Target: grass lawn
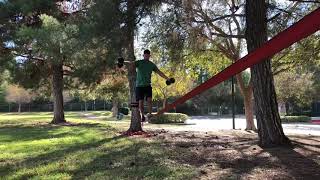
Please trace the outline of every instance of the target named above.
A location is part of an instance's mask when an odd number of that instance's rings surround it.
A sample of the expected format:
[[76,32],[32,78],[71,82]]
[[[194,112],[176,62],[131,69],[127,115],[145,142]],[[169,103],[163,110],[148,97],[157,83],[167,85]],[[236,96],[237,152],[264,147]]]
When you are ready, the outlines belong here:
[[320,179],[320,137],[314,136],[290,136],[295,146],[290,149],[281,148],[267,149],[262,149],[257,145],[257,134],[240,131],[221,131],[204,133],[190,132],[170,132],[162,130],[154,130],[152,125],[146,125],[146,129],[155,136],[148,138],[139,136],[135,137],[126,137],[120,136],[119,131],[127,130],[129,123],[129,118],[119,121],[110,117],[110,113],[100,112],[81,113],[75,112],[66,113],[66,118],[70,125],[53,125],[49,124],[52,117],[52,113],[0,114],[0,179],[302,179]]
[[29,113],[20,115],[12,114],[0,114],[0,179],[97,179],[162,179],[166,178],[177,179],[191,178],[195,175],[195,171],[191,166],[177,163],[168,158],[171,152],[159,145],[159,142],[153,141],[147,141],[143,139],[122,137],[118,135],[119,130],[109,125],[107,121],[86,120],[74,113],[66,113],[66,119],[73,124],[69,126],[62,126],[50,125],[51,113]]

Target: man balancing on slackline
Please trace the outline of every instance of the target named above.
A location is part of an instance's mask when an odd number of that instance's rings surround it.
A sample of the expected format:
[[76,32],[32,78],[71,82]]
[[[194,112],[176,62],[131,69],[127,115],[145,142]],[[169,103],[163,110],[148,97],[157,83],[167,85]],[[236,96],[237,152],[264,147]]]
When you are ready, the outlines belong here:
[[138,101],[141,118],[141,121],[145,123],[146,119],[144,115],[144,100],[146,99],[148,107],[148,112],[147,117],[148,121],[152,116],[152,94],[151,79],[152,71],[153,71],[166,80],[166,84],[169,85],[175,82],[175,80],[176,79],[167,77],[164,73],[160,71],[154,63],[150,61],[150,52],[147,48],[147,50],[144,50],[143,58],[142,60],[134,61],[126,61],[125,62],[123,58],[118,58],[118,66],[119,68],[123,67],[124,64],[129,65],[135,66],[137,72],[136,81],[136,101]]

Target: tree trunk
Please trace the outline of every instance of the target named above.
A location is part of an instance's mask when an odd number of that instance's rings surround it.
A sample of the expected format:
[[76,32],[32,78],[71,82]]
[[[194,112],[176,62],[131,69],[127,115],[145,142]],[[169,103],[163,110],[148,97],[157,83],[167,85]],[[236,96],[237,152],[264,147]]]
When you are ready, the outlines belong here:
[[[278,107],[274,85],[273,75],[272,73],[270,59],[267,59],[261,63],[254,65],[251,69],[252,74],[253,92],[255,101],[256,109],[256,113],[258,128],[259,142],[260,146],[265,147],[272,147],[290,144],[290,140],[284,135],[278,111]],[[267,41],[267,24],[266,9],[267,5],[264,0],[246,0],[246,34],[247,46],[248,52],[251,52],[262,45],[263,43]]]
[[242,77],[241,73],[236,76],[236,77],[239,88],[242,95],[244,99],[244,103],[246,122],[246,130],[251,130],[255,131],[257,130],[254,123],[253,108],[252,96],[253,96],[252,86],[251,83],[246,87]]
[[[131,0],[127,0],[127,17],[126,21],[127,29],[125,37],[126,35],[126,45],[127,43],[126,50],[126,58],[131,61],[135,61],[134,52],[134,32],[136,24],[136,18],[135,1]],[[127,132],[135,132],[142,131],[141,122],[141,116],[138,107],[132,107],[131,110],[131,120],[130,127]],[[136,70],[134,67],[130,66],[128,68],[128,75],[130,94],[131,103],[136,103],[135,91],[136,81]]]
[[85,100],[85,111],[86,113],[88,108],[87,107],[87,102]]
[[50,122],[54,124],[65,123],[66,121],[64,115],[63,93],[63,67],[62,63],[57,63],[59,64],[53,64],[52,67],[53,72],[52,87],[53,92],[54,108],[54,116],[52,121]]
[[246,130],[250,130],[257,131],[256,127],[254,123],[253,108],[253,103],[252,99],[253,95],[253,92],[251,88],[250,88],[246,90],[244,97],[245,116],[246,118]]
[[21,113],[21,103],[19,101],[18,108],[18,113]]
[[113,102],[112,113],[112,117],[116,117],[118,114],[118,105],[119,103],[117,99],[115,97],[112,102]]
[[164,98],[163,101],[163,109],[166,107],[167,103],[167,98]]

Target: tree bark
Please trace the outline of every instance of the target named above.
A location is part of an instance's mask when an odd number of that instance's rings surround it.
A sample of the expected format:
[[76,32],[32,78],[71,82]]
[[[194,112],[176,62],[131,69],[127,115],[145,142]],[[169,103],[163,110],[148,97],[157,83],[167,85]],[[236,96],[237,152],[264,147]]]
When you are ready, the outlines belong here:
[[86,113],[88,109],[87,106],[87,101],[85,101],[85,111]]
[[18,113],[21,113],[21,102],[19,102]]
[[66,121],[64,115],[64,111],[63,92],[63,67],[62,63],[52,64],[53,75],[51,76],[53,77],[52,82],[52,86],[54,105],[54,116],[52,121],[50,122],[53,124],[65,123]]
[[161,108],[165,108],[167,104],[167,98],[164,98],[163,101],[163,106],[162,104],[163,107]]
[[[274,85],[273,75],[272,73],[270,59],[267,59],[261,63],[254,65],[251,69],[252,74],[253,92],[255,101],[256,109],[256,113],[258,129],[259,141],[260,146],[265,147],[273,147],[278,146],[287,145],[291,144],[289,139],[285,136],[283,131],[278,111],[278,107]],[[267,5],[264,0],[246,0],[246,36],[248,53],[253,51],[267,41],[267,24],[266,9]]]
[[119,103],[117,99],[115,97],[112,102],[113,102],[112,113],[112,117],[116,117],[118,114],[118,105]]
[[251,83],[246,87],[242,77],[241,73],[236,76],[236,77],[239,88],[242,95],[244,99],[244,103],[246,122],[246,130],[251,130],[255,131],[257,130],[254,123],[253,108],[253,100],[252,102],[253,92]]
[[253,92],[251,88],[246,90],[246,94],[244,96],[244,105],[245,109],[246,123],[246,130],[250,130],[257,131],[256,127],[254,123],[253,108]]
[[[134,32],[136,24],[136,16],[135,1],[131,0],[127,0],[127,17],[126,21],[127,29],[125,37],[126,35],[126,45],[127,43],[126,50],[126,58],[129,60],[133,61],[135,60],[134,53]],[[131,110],[131,121],[130,126],[128,130],[128,132],[135,132],[142,131],[141,122],[141,116],[138,107],[132,107]],[[128,70],[128,75],[130,94],[130,99],[131,103],[136,103],[135,91],[136,87],[136,71],[135,67],[129,65]]]

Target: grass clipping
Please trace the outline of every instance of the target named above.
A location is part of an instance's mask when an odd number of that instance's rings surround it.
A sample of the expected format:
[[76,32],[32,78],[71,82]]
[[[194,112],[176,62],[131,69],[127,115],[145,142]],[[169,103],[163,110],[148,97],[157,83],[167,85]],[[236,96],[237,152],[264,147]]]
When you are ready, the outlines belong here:
[[184,123],[188,118],[189,117],[185,114],[179,113],[164,113],[164,114],[157,116],[151,119],[150,123],[156,124],[160,124],[177,123]]

